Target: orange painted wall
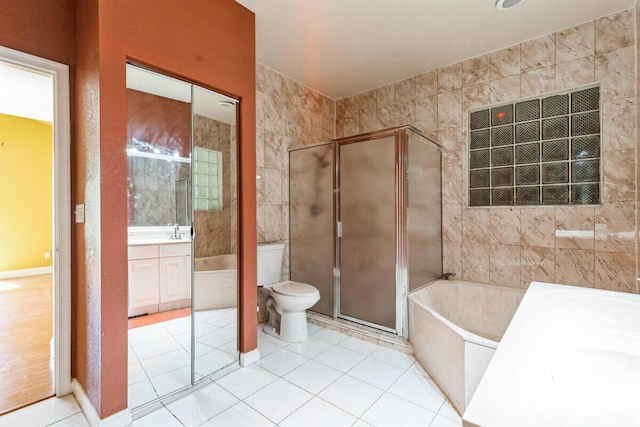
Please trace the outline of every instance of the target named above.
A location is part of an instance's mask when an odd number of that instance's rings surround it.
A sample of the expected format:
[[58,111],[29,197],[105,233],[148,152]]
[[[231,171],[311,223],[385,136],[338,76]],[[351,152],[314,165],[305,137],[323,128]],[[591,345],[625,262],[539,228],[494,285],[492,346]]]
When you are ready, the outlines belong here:
[[232,0],[193,0],[186,2],[171,0],[82,0],[77,7],[77,107],[79,112],[77,121],[79,177],[85,188],[76,192],[78,203],[86,202],[87,219],[82,238],[76,239],[78,246],[85,245],[84,256],[78,257],[84,277],[79,278],[80,298],[88,309],[78,317],[77,329],[86,328],[81,334],[87,342],[82,364],[77,364],[77,375],[102,419],[127,407],[127,207],[126,190],[127,164],[125,151],[127,134],[127,109],[125,63],[127,59],[146,65],[158,71],[177,76],[241,99],[239,119],[241,176],[239,181],[240,201],[239,267],[240,295],[239,315],[241,323],[240,350],[246,352],[256,348],[256,313],[255,140],[255,46],[254,15]]

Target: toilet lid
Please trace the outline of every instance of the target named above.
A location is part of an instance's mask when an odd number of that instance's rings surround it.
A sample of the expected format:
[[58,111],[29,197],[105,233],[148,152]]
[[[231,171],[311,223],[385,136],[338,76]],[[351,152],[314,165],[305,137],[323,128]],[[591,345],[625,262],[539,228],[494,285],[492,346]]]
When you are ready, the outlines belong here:
[[272,291],[283,295],[296,296],[307,296],[319,293],[318,289],[311,285],[297,282],[289,281],[279,283],[272,285]]

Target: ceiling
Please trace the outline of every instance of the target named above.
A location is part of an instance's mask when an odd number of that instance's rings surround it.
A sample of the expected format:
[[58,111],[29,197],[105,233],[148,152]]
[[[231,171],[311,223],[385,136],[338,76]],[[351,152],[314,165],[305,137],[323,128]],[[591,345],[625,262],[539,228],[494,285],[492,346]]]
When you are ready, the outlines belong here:
[[53,79],[51,75],[46,75],[24,69],[8,63],[0,63],[0,113],[5,114],[48,122],[53,122],[53,96],[54,92],[53,87]]
[[505,47],[619,11],[633,7],[637,0],[525,0],[510,10],[498,11],[495,6],[497,0],[235,0],[256,13],[256,58],[258,62],[292,78],[334,99],[353,95],[466,59]]

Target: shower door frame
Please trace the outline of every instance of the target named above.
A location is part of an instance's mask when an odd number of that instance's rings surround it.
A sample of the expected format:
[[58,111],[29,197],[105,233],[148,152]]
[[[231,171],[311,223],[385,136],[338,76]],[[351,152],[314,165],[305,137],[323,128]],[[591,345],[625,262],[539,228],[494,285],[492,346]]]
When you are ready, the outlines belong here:
[[[334,204],[335,208],[335,235],[334,317],[343,319],[406,337],[408,336],[408,318],[406,297],[408,291],[407,268],[407,231],[406,222],[407,218],[406,207],[407,147],[408,142],[407,129],[416,130],[410,126],[402,126],[334,140],[335,146],[334,154],[335,178]],[[341,285],[340,280],[341,236],[339,235],[341,218],[340,193],[341,186],[340,163],[340,147],[346,145],[380,139],[394,136],[395,160],[395,244],[396,253],[395,282],[396,295],[395,306],[396,328],[392,329],[360,319],[341,314],[341,306],[340,293]]]

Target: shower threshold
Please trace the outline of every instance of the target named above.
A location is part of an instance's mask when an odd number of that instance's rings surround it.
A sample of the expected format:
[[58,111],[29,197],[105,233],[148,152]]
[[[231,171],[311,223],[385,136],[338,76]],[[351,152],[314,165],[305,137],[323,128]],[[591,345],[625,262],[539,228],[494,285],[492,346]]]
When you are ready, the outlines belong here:
[[413,354],[413,349],[408,340],[400,336],[364,325],[340,318],[336,319],[328,316],[307,310],[307,316],[308,322],[325,328],[334,330],[353,337],[411,355]]

